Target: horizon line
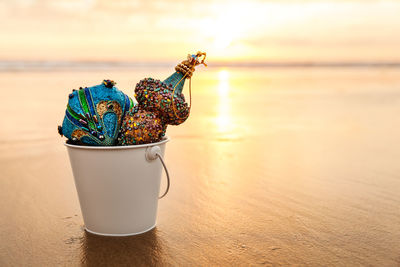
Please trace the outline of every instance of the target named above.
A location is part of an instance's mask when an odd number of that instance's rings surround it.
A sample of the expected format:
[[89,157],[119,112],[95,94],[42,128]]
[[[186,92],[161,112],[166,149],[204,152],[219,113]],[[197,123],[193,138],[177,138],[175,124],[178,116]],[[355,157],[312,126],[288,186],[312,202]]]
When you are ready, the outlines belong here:
[[[94,60],[0,60],[0,72],[11,71],[26,71],[37,70],[41,71],[64,70],[91,70],[131,68],[141,68],[158,67],[160,68],[174,66],[178,62],[166,61],[153,62],[133,61]],[[400,67],[400,61],[368,61],[357,60],[353,61],[275,61],[253,62],[227,62],[219,61],[207,63],[208,67],[215,68],[222,68],[226,67],[235,68],[316,68],[396,68]]]

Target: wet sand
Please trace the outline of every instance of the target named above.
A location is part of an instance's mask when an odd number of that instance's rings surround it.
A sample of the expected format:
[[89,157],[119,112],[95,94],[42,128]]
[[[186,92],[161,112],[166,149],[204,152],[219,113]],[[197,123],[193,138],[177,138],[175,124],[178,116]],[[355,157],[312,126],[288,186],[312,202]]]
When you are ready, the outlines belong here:
[[389,69],[227,69],[223,70],[210,68],[196,71],[193,81],[193,107],[190,119],[184,125],[168,128],[168,134],[172,141],[167,145],[166,160],[171,174],[172,184],[168,197],[159,201],[158,224],[154,230],[139,236],[119,238],[99,237],[85,232],[66,150],[56,128],[62,121],[68,94],[72,88],[97,84],[106,78],[115,79],[118,87],[132,96],[134,83],[145,76],[164,78],[170,73],[169,69],[116,71],[110,72],[0,72],[2,102],[0,109],[0,212],[0,266],[92,266],[125,264],[134,265],[177,265],[181,266],[234,265],[268,265],[349,266],[360,265],[395,266],[400,264],[400,69]]

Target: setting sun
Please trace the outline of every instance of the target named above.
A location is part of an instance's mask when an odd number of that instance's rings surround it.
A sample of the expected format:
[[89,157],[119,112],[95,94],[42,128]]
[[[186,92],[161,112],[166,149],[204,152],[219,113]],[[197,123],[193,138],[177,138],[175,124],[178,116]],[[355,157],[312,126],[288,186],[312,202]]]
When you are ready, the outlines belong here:
[[243,26],[243,22],[247,18],[243,18],[243,13],[240,5],[235,5],[235,3],[231,3],[233,4],[225,10],[212,21],[212,25],[205,25],[205,32],[209,32],[213,39],[214,49],[216,49],[216,52],[222,52],[231,45],[233,41],[238,40],[242,37],[241,33]]

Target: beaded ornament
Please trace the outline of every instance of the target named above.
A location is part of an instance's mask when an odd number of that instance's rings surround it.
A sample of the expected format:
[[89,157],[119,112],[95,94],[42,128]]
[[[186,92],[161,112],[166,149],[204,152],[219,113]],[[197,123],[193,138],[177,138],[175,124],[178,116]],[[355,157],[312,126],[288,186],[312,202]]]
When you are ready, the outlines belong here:
[[[168,124],[173,125],[178,125],[184,122],[188,117],[190,113],[190,106],[186,103],[185,98],[182,92],[186,77],[190,81],[196,66],[202,64],[206,66],[205,61],[206,53],[199,52],[194,55],[188,55],[187,60],[183,61],[175,67],[176,72],[163,81],[147,78],[140,81],[135,88],[135,97],[138,104],[133,110],[128,112],[122,122],[120,134],[117,141],[117,145],[129,145],[151,143],[160,141],[165,134]],[[189,85],[190,101],[191,103],[191,82]]]
[[118,134],[123,117],[135,105],[134,101],[114,86],[116,82],[109,80],[104,80],[102,84],[96,86],[83,88],[81,87],[77,90],[73,89],[72,93],[70,94],[62,127],[58,126],[58,133],[67,137],[69,143],[83,145],[106,146],[114,145]]

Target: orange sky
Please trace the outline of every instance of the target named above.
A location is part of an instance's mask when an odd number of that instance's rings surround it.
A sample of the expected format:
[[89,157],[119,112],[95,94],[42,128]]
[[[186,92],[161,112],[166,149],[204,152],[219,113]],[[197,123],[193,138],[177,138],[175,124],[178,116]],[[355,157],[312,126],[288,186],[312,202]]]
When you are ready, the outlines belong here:
[[189,1],[181,0],[174,1],[82,0],[2,0],[0,4],[0,59],[45,60],[123,60],[156,61],[176,60],[189,52],[200,50],[206,51],[210,59],[217,61],[257,61],[344,61],[348,60],[379,61],[400,60],[400,1],[361,0],[357,1],[231,1],[214,0]]

